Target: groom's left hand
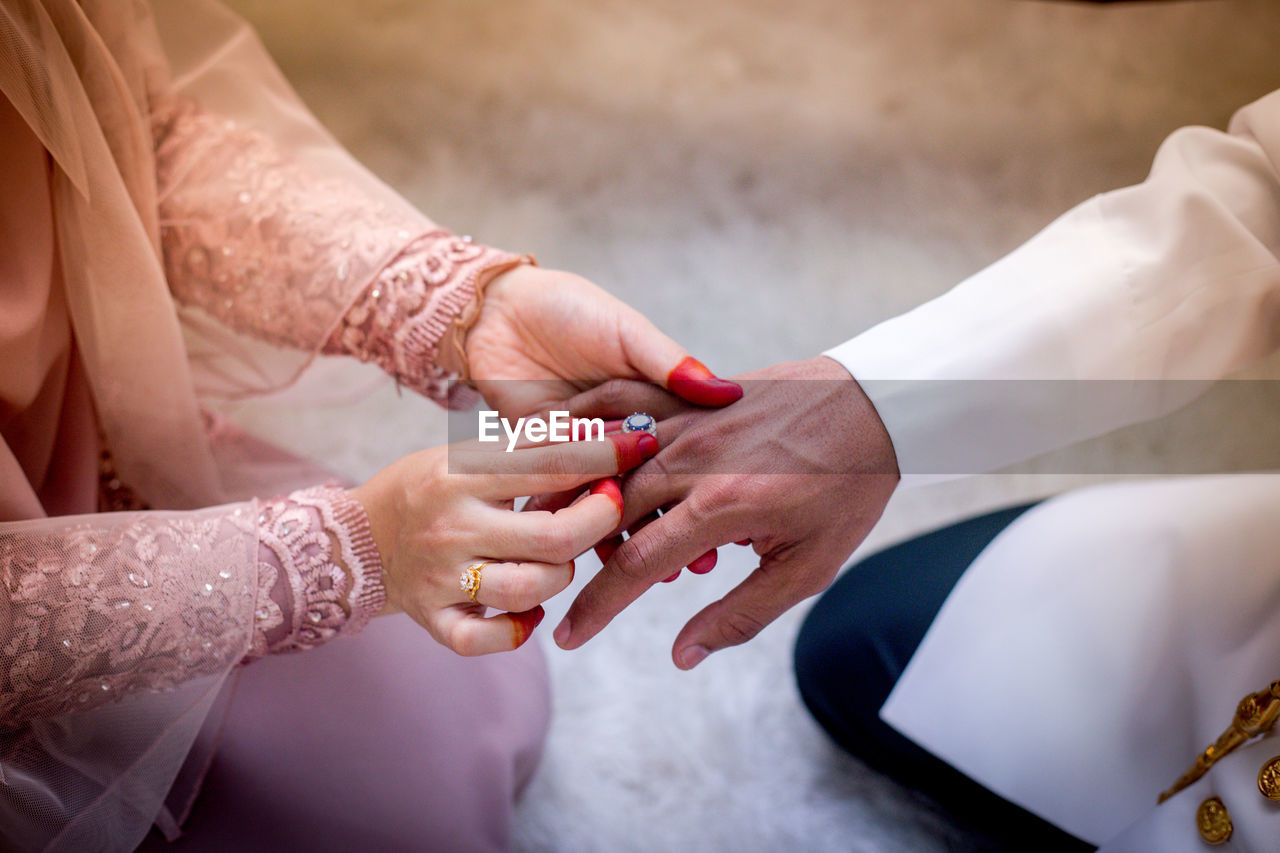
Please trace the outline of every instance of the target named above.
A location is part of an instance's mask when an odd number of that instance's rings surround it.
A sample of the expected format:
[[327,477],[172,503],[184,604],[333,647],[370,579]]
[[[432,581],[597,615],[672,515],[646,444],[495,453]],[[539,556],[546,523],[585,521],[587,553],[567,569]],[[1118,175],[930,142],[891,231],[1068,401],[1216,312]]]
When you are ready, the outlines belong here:
[[[741,376],[746,394],[740,402],[719,410],[686,411],[659,421],[660,454],[635,470],[624,483],[624,530],[665,507],[664,514],[631,533],[577,597],[555,634],[556,643],[567,650],[583,645],[648,588],[721,544],[749,541],[760,558],[759,567],[725,597],[707,606],[687,623],[674,642],[673,659],[683,669],[692,668],[711,652],[747,641],[794,604],[827,588],[842,563],[876,523],[900,476],[888,432],[858,383],[836,361],[820,356],[806,361],[782,364]],[[576,401],[591,407],[591,392]]]

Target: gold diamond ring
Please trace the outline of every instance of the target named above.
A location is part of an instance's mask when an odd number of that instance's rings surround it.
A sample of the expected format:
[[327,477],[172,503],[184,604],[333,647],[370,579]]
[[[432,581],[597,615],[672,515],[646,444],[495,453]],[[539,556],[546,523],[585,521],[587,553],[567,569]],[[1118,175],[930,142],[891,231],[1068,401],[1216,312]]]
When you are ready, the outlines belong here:
[[471,601],[476,602],[476,597],[480,588],[482,576],[482,569],[494,561],[483,561],[470,566],[460,575],[459,582],[461,590],[467,594]]

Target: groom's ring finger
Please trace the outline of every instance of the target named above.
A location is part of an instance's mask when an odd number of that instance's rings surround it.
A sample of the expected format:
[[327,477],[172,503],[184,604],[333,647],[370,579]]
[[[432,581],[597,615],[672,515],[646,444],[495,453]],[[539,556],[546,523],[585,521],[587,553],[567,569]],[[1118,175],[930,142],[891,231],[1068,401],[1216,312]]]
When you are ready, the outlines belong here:
[[612,379],[581,393],[564,402],[563,406],[576,417],[624,418],[634,412],[644,412],[659,420],[678,414],[690,408],[689,404],[667,391],[651,383],[624,379]]
[[[509,612],[527,611],[566,589],[574,577],[574,561],[557,564],[538,562],[486,562],[474,561],[463,568],[459,577],[459,595],[491,608]],[[467,588],[474,583],[474,589]]]

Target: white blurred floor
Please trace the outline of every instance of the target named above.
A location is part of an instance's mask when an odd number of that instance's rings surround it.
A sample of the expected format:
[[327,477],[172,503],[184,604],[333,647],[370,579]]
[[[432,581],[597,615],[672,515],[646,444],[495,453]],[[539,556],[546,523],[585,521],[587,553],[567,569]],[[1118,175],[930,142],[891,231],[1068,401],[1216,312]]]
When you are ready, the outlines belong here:
[[[947,288],[1012,248],[1073,204],[1099,191],[1141,180],[1162,137],[1185,123],[1223,126],[1233,109],[1279,86],[1280,5],[1271,0],[1192,0],[1096,5],[1028,0],[703,0],[595,0],[332,0],[233,0],[254,22],[303,97],[356,155],[440,222],[495,245],[536,253],[542,263],[583,273],[639,308],[716,370],[728,374],[820,351]],[[749,551],[729,547],[713,575],[657,588],[588,647],[569,655],[550,648],[558,712],[544,766],[521,806],[517,845],[524,850],[942,850],[968,847],[916,799],[836,754],[801,711],[788,671],[790,644],[801,613],[794,611],[747,647],[716,656],[690,675],[669,665],[669,644],[684,620],[752,567]],[[445,440],[440,413],[381,384],[357,405],[304,411],[277,402],[242,413],[260,432],[307,436],[301,448],[358,477],[413,449]],[[899,493],[869,544],[880,544],[960,515],[1091,479],[1040,474],[1031,464],[1011,473]],[[1097,457],[1159,458],[1178,447],[1159,432],[1128,434],[1098,443]],[[1224,449],[1232,456],[1280,466],[1274,447]],[[568,598],[547,608],[553,626]],[[1197,415],[1202,430],[1220,412]]]

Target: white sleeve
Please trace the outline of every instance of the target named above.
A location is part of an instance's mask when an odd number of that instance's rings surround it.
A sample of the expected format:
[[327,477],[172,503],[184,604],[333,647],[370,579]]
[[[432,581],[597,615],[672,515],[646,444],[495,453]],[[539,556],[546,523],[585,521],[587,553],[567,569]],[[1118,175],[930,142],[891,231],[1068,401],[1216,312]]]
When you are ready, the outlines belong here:
[[1280,349],[1280,185],[1276,162],[1280,157],[1280,91],[1239,111],[1226,133],[1200,127],[1182,128],[1164,141],[1145,183],[1092,198],[1063,216],[1023,246],[940,297],[875,327],[827,352],[863,384],[891,436],[905,480],[988,471],[1125,425],[1157,417],[1187,403],[1212,381]]

